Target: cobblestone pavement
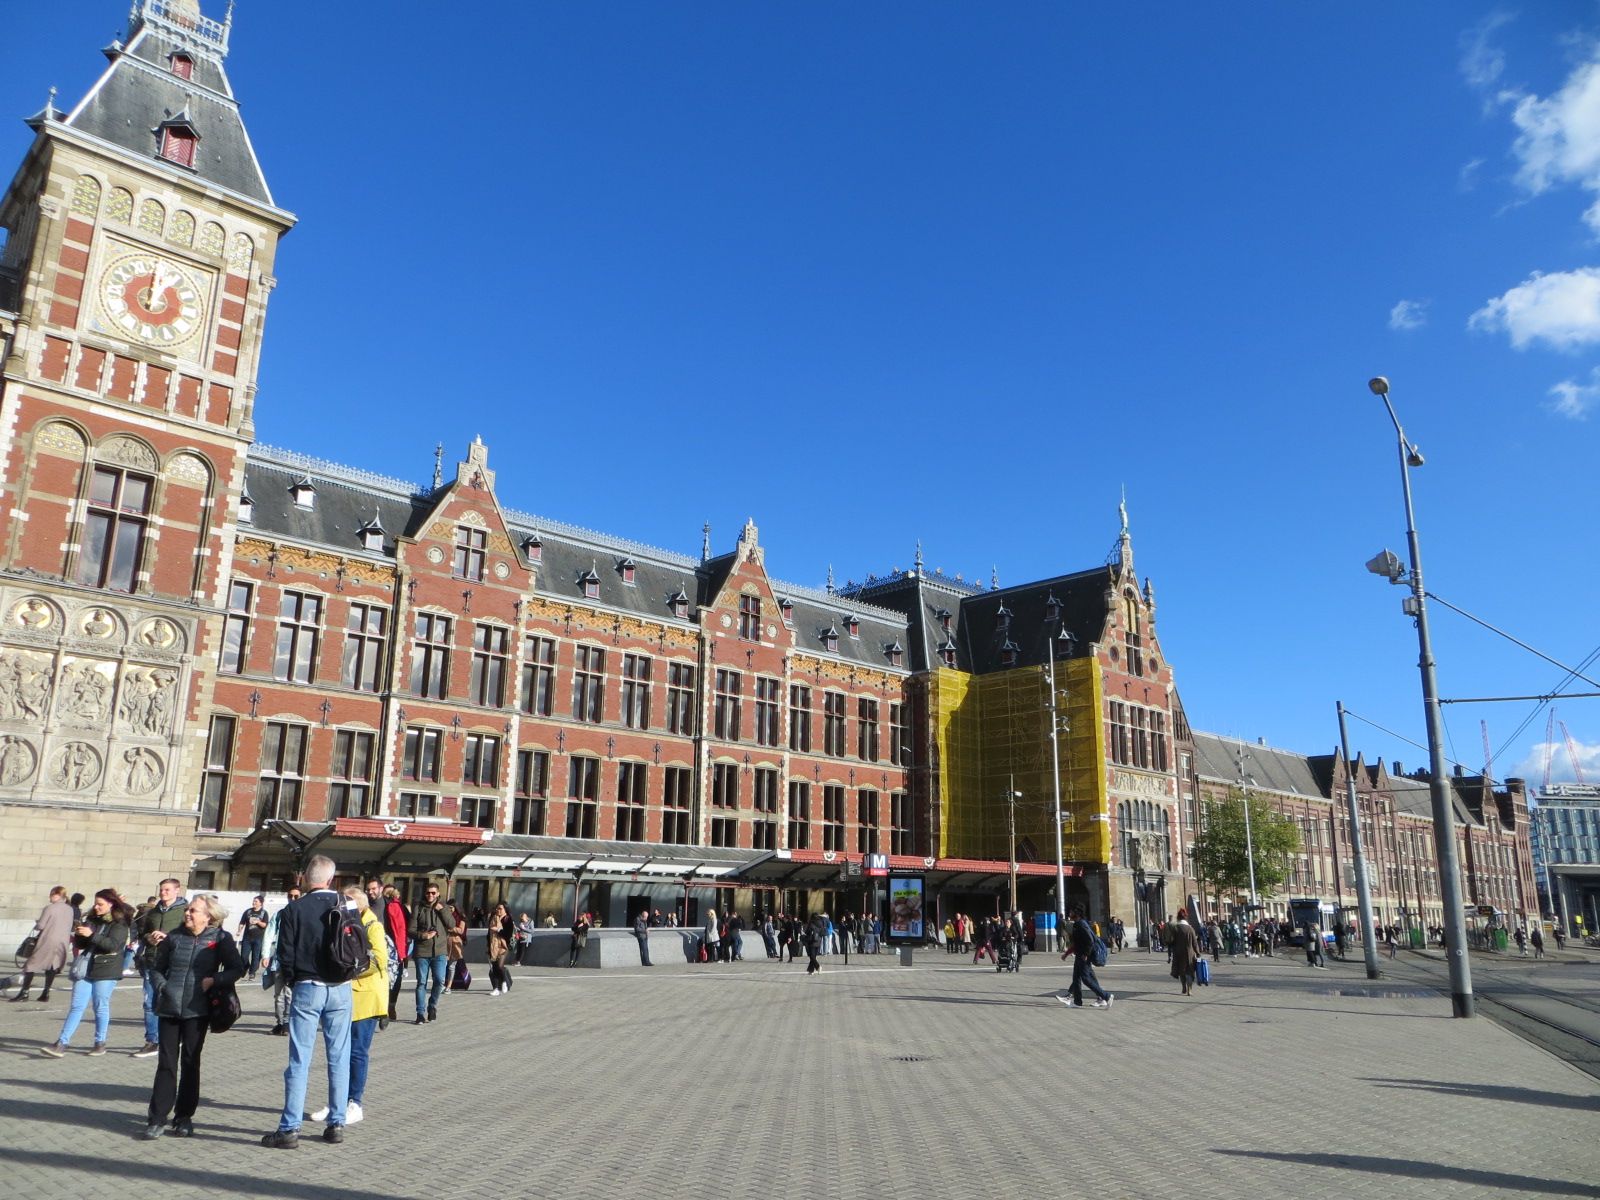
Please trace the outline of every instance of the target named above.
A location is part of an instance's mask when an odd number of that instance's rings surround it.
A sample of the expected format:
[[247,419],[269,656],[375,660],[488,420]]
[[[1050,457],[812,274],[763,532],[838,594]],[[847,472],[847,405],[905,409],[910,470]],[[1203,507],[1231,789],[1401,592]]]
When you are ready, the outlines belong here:
[[[0,1004],[0,1194],[29,1200],[244,1195],[273,1198],[649,1196],[961,1197],[1020,1194],[1195,1197],[1600,1196],[1600,1084],[1489,1021],[1449,1019],[1447,999],[1413,982],[1366,982],[1358,962],[1314,972],[1295,957],[1220,963],[1213,986],[1183,999],[1159,957],[1128,951],[1100,973],[1117,998],[1112,1010],[1068,1010],[1053,998],[1069,976],[1052,955],[1033,954],[1010,976],[932,951],[905,969],[886,956],[829,964],[819,978],[763,960],[720,966],[595,971],[527,970],[510,996],[491,999],[481,985],[446,1001],[434,1026],[394,1025],[376,1039],[366,1118],[339,1147],[310,1138],[293,1153],[258,1146],[279,1105],[286,1041],[266,1035],[264,994],[251,985],[240,1025],[209,1042],[197,1141],[137,1141],[155,1064],[128,1056],[139,1040],[137,987],[116,992],[110,1056],[71,1055],[56,1062],[36,1052],[57,1030],[63,1005]],[[320,1058],[309,1098],[318,1104]]]

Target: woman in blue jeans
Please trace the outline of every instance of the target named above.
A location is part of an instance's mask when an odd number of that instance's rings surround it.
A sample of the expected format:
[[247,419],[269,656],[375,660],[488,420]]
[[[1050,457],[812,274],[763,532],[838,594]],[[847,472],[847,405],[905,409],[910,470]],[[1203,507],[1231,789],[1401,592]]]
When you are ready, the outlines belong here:
[[74,979],[70,1006],[55,1043],[40,1048],[44,1055],[55,1058],[64,1056],[86,1010],[92,1001],[95,1013],[95,1036],[90,1055],[104,1055],[109,1028],[111,995],[122,974],[122,957],[129,940],[133,911],[113,889],[104,889],[96,893],[91,912],[74,930],[74,950],[88,959],[86,978]]

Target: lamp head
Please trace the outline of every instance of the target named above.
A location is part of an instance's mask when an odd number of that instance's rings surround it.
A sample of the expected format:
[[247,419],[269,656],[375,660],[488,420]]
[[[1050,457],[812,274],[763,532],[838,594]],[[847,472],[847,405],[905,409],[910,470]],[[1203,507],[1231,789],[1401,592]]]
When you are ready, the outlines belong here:
[[1424,466],[1425,460],[1419,448],[1413,444],[1407,444],[1407,465],[1414,468]]
[[1378,376],[1369,380],[1368,386],[1370,391],[1374,394],[1380,396],[1387,396],[1389,389],[1389,381],[1384,377]]
[[1365,563],[1367,571],[1387,579],[1392,583],[1399,583],[1404,577],[1406,572],[1403,562],[1391,551],[1385,549]]

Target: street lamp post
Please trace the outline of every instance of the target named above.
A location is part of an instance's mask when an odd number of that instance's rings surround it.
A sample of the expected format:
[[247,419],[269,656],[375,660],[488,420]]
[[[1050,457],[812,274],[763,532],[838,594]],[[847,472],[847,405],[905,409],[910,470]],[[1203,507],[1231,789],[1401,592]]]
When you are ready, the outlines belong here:
[[1016,802],[1023,794],[1014,789],[1014,773],[1009,779],[1006,796],[1008,807],[1009,877],[1010,912],[1015,913],[1017,909],[1017,877],[1018,871],[1015,836],[1015,812]]
[[[1048,641],[1049,665],[1048,675],[1050,735],[1057,867],[1056,878],[1056,911],[1064,916],[1066,911],[1065,886],[1060,773],[1058,739],[1061,725],[1058,715],[1054,649],[1057,638],[1052,636]],[[1062,630],[1059,636],[1069,653],[1075,640],[1069,632]],[[1058,929],[1055,934],[1058,944],[1062,932]]]
[[1417,447],[1408,441],[1389,397],[1389,382],[1382,376],[1369,380],[1369,389],[1383,400],[1396,432],[1406,521],[1410,566],[1408,579],[1394,555],[1386,550],[1368,565],[1370,571],[1387,576],[1392,583],[1408,582],[1412,591],[1402,609],[1415,618],[1419,647],[1419,666],[1425,713],[1430,763],[1430,789],[1440,883],[1453,1014],[1457,1017],[1473,1017],[1475,1008],[1466,945],[1466,933],[1453,812],[1444,762],[1442,712],[1438,696],[1436,675],[1409,474],[1409,469],[1423,465],[1424,459]]
[[[1236,753],[1236,774],[1244,811],[1247,857],[1250,891],[1250,907],[1252,912],[1259,908],[1255,873],[1249,795],[1245,789],[1246,777],[1244,771],[1245,752],[1241,744]],[[1246,922],[1248,927],[1249,916],[1247,915]]]
[[1359,910],[1359,916],[1366,972],[1369,979],[1378,979],[1380,975],[1369,881],[1366,868],[1358,810],[1356,785],[1350,760],[1344,707],[1341,700],[1337,705],[1342,752],[1347,783],[1346,795],[1350,828],[1350,839]]

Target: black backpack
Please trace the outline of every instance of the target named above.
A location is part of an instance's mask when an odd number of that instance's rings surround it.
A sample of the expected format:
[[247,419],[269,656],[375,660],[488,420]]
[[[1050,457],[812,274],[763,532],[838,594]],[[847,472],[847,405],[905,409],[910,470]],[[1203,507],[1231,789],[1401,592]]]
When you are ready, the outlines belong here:
[[371,955],[367,932],[362,921],[360,912],[351,909],[340,903],[325,914],[324,961],[325,982],[331,984],[348,982],[367,972],[371,965]]

